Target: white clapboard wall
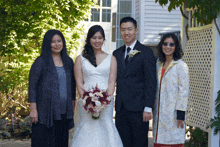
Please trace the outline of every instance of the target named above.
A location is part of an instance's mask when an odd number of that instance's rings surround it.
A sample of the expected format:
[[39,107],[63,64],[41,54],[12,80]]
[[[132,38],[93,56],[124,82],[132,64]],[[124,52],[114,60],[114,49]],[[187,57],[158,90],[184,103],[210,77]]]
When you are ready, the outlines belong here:
[[136,0],[135,3],[135,18],[137,21],[139,30],[137,38],[143,43],[147,45],[157,45],[160,39],[160,33],[178,31],[182,30],[181,29],[181,13],[179,8],[175,8],[177,9],[170,12],[168,10],[168,5],[163,7],[158,4],[160,3],[155,3],[155,0]]

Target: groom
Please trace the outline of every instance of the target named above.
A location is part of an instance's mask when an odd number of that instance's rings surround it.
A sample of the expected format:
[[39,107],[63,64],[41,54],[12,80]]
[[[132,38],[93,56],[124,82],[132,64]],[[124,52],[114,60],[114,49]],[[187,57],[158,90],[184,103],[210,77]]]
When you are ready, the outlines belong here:
[[[151,48],[145,46],[139,42],[136,38],[137,33],[138,29],[136,20],[131,17],[126,17],[121,19],[120,24],[120,30],[121,36],[125,43],[125,45],[115,50],[113,53],[117,60],[117,80],[116,103],[116,126],[118,130],[123,143],[124,147],[148,147],[148,136],[149,122],[152,118],[152,110],[154,103],[156,92],[156,83],[157,85],[156,76],[156,60]],[[129,57],[129,53],[133,53],[131,52],[135,53]]]

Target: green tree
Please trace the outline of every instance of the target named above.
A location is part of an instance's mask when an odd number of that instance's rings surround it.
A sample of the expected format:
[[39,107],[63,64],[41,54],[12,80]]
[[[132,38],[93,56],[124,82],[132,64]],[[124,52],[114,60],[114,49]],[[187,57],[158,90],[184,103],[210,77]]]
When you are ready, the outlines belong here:
[[27,111],[28,107],[27,99],[28,89],[28,79],[30,67],[36,58],[36,57],[40,55],[43,36],[48,29],[58,29],[64,34],[67,44],[68,53],[71,53],[74,59],[74,50],[77,50],[80,43],[76,41],[78,40],[82,34],[83,26],[78,23],[89,16],[91,6],[98,1],[96,0],[22,0],[1,0],[0,3],[0,73],[0,112],[1,116],[5,116],[8,111],[15,111],[9,109],[14,109],[18,111],[24,110]]
[[189,3],[188,4],[188,8],[192,8],[195,9],[195,13],[194,14],[198,21],[204,24],[210,24],[217,16],[220,11],[220,0],[155,0],[156,4],[158,2],[161,6],[166,5],[169,3],[168,10],[169,12],[177,7],[181,7],[184,3],[185,2]]

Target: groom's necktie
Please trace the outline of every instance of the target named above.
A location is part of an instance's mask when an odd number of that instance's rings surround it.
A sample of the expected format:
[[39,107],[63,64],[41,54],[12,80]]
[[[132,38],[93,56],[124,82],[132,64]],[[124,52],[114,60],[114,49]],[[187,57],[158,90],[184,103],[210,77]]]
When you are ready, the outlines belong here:
[[125,64],[126,66],[129,60],[129,56],[128,53],[130,52],[131,48],[129,46],[127,49],[127,54],[125,60]]

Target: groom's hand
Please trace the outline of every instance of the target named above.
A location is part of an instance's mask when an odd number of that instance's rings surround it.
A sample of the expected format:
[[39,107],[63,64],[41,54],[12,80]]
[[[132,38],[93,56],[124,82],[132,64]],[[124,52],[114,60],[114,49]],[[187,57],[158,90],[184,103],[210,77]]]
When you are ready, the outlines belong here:
[[153,116],[152,113],[148,112],[145,112],[144,110],[143,115],[143,122],[147,122],[152,119]]

